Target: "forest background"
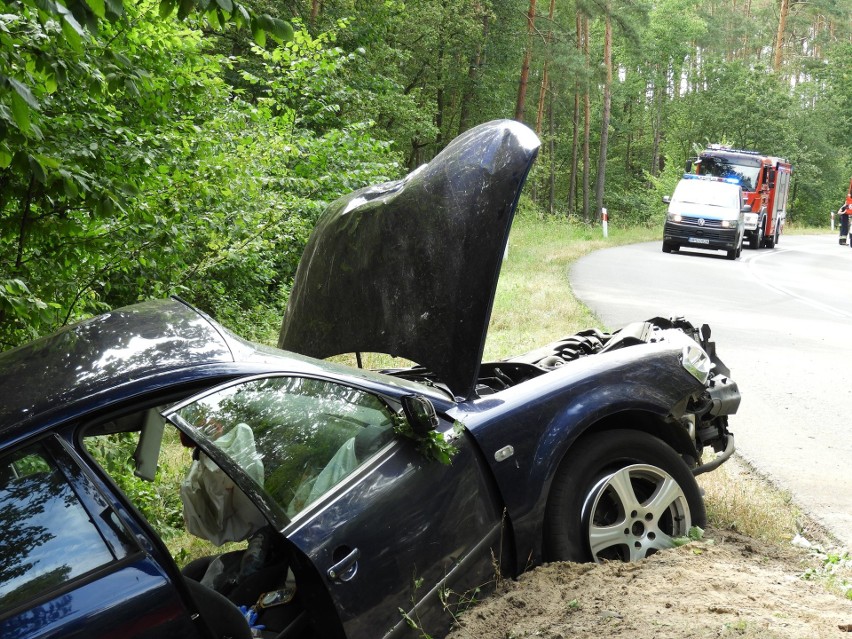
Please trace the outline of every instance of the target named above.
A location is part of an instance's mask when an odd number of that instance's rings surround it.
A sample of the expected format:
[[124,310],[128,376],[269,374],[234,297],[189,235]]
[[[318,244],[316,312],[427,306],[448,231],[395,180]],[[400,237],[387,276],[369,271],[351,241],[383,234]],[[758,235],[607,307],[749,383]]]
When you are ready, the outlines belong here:
[[144,299],[177,293],[248,337],[268,341],[277,331],[302,248],[326,203],[358,187],[400,177],[439,152],[453,137],[474,125],[496,118],[522,119],[538,132],[544,144],[522,201],[521,215],[551,216],[571,224],[594,224],[605,206],[612,225],[662,227],[662,195],[670,193],[688,158],[711,142],[788,158],[795,166],[788,223],[827,227],[830,213],[842,204],[852,171],[852,2],[840,0],[255,0],[242,5],[230,0],[0,0],[0,349],[6,349],[93,314]]

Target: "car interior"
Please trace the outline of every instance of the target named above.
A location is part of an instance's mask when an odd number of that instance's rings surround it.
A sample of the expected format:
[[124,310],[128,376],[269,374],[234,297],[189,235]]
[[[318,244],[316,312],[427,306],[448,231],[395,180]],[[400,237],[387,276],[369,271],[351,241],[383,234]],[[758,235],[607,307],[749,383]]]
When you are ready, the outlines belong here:
[[[179,504],[174,503],[174,482],[180,476],[163,476],[163,467],[188,469],[198,453],[186,436],[165,420],[159,407],[152,407],[90,425],[83,430],[82,445],[127,500],[127,504],[140,515],[139,519],[147,522],[151,535],[161,539],[167,548],[177,539],[179,545],[192,547],[191,552],[181,550],[175,561],[174,570],[179,571],[181,584],[178,588],[187,596],[212,637],[283,639],[293,638],[306,639],[316,636],[294,574],[293,552],[282,535],[273,526],[267,525],[254,532],[247,540],[219,547],[199,539],[190,539],[190,532],[174,529],[180,525]],[[172,512],[171,521],[164,523],[151,516],[151,492]],[[311,597],[311,606],[315,607],[316,597]]]

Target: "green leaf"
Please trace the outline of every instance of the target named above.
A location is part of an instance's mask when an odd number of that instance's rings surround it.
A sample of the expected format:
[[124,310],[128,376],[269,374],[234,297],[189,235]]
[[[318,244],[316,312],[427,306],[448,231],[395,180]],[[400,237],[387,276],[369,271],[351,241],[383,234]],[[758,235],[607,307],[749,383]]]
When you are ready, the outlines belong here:
[[294,31],[292,26],[288,22],[275,18],[269,17],[265,27],[276,41],[281,44],[292,41],[294,38]]
[[178,13],[178,17],[181,21],[191,14],[195,8],[195,0],[180,0],[179,8]]
[[104,18],[106,13],[104,0],[86,0],[86,2],[89,7],[96,16],[100,18]]
[[16,92],[11,94],[11,104],[12,114],[16,124],[21,131],[25,133],[30,131],[29,107],[24,99],[19,93]]
[[70,13],[63,16],[61,23],[63,35],[71,48],[78,53],[83,53],[83,48],[82,29]]
[[232,0],[215,0],[217,5],[224,11],[229,14],[233,12],[234,6]]
[[251,17],[249,13],[243,5],[239,4],[235,4],[236,11],[235,16],[235,23],[237,27],[242,27],[251,24]]
[[37,182],[44,184],[46,181],[46,177],[42,163],[40,162],[38,158],[31,156],[28,157],[29,162],[29,166],[32,173]]
[[75,199],[79,194],[79,190],[75,182],[71,179],[67,179],[63,181],[64,192],[66,196],[71,199]]
[[37,100],[28,87],[19,81],[13,78],[8,78],[8,82],[19,96],[33,109],[38,110],[39,105]]
[[11,163],[13,155],[8,148],[4,146],[0,146],[0,169],[4,169],[9,167]]
[[255,41],[258,45],[262,47],[266,45],[266,31],[256,23],[258,22],[253,20],[251,28],[252,28],[252,34]]
[[125,13],[124,6],[122,0],[106,0],[105,5],[107,12],[111,15],[117,18],[123,17]]
[[159,7],[159,15],[161,19],[164,19],[171,15],[175,7],[175,3],[170,0],[161,0]]

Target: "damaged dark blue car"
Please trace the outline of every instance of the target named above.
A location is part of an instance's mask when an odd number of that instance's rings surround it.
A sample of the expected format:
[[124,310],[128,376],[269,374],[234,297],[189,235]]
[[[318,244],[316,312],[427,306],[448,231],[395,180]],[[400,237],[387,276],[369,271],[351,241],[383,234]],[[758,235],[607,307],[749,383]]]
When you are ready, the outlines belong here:
[[[248,343],[179,299],[152,301],[116,310],[0,355],[0,637],[64,637],[368,639],[445,634],[463,594],[544,561],[636,560],[665,547],[706,519],[696,475],[719,466],[735,449],[727,418],[737,410],[740,394],[710,340],[709,328],[657,317],[608,334],[591,329],[504,361],[481,362],[499,271],[518,198],[540,143],[531,131],[515,121],[494,121],[466,132],[429,163],[400,181],[360,190],[333,203],[321,218],[302,258],[281,331],[279,350]],[[188,472],[179,487],[188,531],[213,543],[241,542],[179,568],[157,532],[101,461],[105,443],[117,438],[132,444],[132,467],[139,479],[155,481],[162,454],[183,454]],[[323,361],[332,355],[383,352],[417,363],[407,368],[373,371]]]

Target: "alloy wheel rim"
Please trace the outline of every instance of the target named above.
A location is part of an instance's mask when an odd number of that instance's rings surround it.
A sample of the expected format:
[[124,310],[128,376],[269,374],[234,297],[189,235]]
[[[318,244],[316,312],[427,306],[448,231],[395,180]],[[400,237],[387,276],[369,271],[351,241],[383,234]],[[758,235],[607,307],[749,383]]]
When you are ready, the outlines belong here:
[[658,467],[645,464],[636,464],[619,469],[598,481],[587,496],[583,519],[592,556],[596,562],[611,560],[636,561],[664,549],[673,547],[677,538],[687,536],[691,525],[690,508],[683,490],[670,474]]

